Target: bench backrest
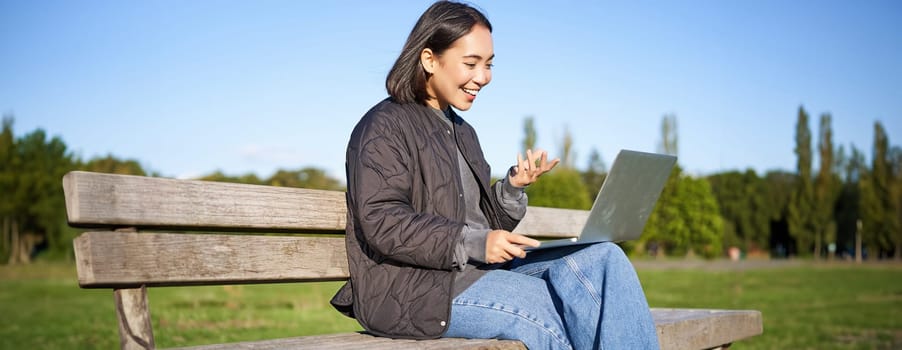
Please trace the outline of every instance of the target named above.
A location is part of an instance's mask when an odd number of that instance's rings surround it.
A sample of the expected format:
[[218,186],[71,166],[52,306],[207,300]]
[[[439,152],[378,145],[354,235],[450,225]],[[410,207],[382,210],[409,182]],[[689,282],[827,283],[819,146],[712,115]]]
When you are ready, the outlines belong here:
[[[161,286],[342,280],[348,277],[346,253],[343,236],[346,219],[345,192],[106,174],[74,171],[63,178],[69,225],[93,230],[80,235],[74,242],[79,284],[86,288],[131,288],[141,286]],[[587,217],[588,211],[530,207],[525,218],[514,232],[541,238],[563,238],[577,235]]]

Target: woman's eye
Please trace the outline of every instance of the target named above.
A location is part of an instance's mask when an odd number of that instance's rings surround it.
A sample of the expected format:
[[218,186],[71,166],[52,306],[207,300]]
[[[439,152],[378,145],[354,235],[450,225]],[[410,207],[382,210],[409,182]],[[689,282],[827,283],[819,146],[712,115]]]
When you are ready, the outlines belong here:
[[470,63],[464,63],[467,67],[471,68],[475,68],[476,64]]
[[491,70],[494,66],[494,64],[490,63],[488,64],[486,64],[486,69],[487,69]]

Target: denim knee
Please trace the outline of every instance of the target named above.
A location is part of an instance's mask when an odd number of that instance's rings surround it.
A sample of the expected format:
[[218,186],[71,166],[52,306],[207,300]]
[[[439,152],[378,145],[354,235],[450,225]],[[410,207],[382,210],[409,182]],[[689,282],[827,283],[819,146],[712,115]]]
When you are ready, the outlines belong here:
[[507,339],[521,340],[529,349],[572,349],[570,342],[559,320],[559,316],[547,314],[540,316],[518,307],[498,302],[486,303],[481,301],[456,298],[452,304],[452,311],[451,324],[445,336],[452,337],[469,337]]
[[624,252],[620,247],[620,246],[613,242],[600,242],[600,243],[589,245],[585,250],[591,251],[596,254],[610,258],[621,259],[627,258]]
[[569,257],[579,262],[581,265],[594,263],[599,264],[603,263],[606,266],[619,266],[625,264],[631,266],[632,265],[624,251],[616,243],[610,242],[602,242],[589,245],[582,249],[572,253]]
[[517,339],[522,341],[531,349],[572,349],[571,343],[546,282],[542,279],[508,271],[496,270],[486,274],[452,301],[452,315],[446,337]]

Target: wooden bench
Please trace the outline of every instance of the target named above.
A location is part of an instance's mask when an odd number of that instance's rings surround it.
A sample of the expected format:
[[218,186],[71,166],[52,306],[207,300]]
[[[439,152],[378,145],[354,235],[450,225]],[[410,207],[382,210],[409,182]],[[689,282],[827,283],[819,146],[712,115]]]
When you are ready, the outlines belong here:
[[[69,172],[63,179],[69,224],[74,227],[91,229],[74,240],[78,279],[81,288],[113,288],[122,349],[155,349],[146,288],[168,286],[249,284],[347,280],[348,272],[343,232],[346,219],[344,192],[77,172]],[[709,349],[726,347],[735,341],[763,333],[760,311],[745,310],[652,309],[662,349]],[[347,333],[203,346],[196,349],[321,348],[347,349],[400,348],[429,349],[524,349],[521,342],[478,339],[443,339],[424,341],[397,340],[375,337],[362,333]],[[574,235],[587,218],[587,211],[532,207],[515,232],[535,237],[568,237]],[[327,235],[303,236],[287,234],[313,232]],[[283,233],[287,235],[263,235],[259,233]]]

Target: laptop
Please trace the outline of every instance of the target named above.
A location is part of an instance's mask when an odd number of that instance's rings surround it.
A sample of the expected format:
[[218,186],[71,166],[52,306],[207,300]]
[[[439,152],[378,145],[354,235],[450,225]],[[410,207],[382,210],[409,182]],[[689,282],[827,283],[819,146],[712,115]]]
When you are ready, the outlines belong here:
[[675,156],[626,150],[621,150],[616,157],[602,185],[589,213],[587,221],[578,237],[556,240],[543,241],[538,248],[529,247],[524,250],[531,251],[573,245],[579,245],[610,241],[615,242],[638,239],[641,234],[645,224],[653,210],[657,201],[677,159]]

